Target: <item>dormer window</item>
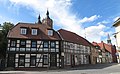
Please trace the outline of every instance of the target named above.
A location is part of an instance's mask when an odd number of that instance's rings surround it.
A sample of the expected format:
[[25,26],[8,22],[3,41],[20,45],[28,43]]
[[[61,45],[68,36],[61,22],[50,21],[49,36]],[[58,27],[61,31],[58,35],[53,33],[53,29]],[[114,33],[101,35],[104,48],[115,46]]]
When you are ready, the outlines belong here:
[[27,29],[25,28],[21,28],[21,34],[25,34],[23,35],[27,34]]
[[32,35],[37,35],[37,29],[32,29]]
[[53,30],[51,29],[48,30],[48,35],[51,36],[53,36]]

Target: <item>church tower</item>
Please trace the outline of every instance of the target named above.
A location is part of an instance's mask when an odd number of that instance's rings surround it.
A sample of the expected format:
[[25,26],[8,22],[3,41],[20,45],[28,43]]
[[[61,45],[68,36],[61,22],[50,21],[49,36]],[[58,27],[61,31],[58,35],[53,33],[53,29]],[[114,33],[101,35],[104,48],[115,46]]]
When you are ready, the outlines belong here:
[[53,22],[51,18],[49,16],[49,11],[47,10],[46,16],[47,17],[42,20],[42,24],[48,26],[49,29],[52,29],[53,27]]
[[109,34],[108,33],[107,44],[112,44],[111,41]]

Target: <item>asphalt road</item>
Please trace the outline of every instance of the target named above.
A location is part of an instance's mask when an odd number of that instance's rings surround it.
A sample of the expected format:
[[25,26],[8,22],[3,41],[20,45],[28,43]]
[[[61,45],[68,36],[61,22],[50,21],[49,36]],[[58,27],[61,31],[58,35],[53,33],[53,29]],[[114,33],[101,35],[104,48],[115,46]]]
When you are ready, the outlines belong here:
[[52,70],[40,71],[0,71],[0,74],[9,74],[7,73],[12,74],[120,74],[120,64],[113,63],[111,64],[103,64],[89,65],[82,65],[81,67],[66,69]]

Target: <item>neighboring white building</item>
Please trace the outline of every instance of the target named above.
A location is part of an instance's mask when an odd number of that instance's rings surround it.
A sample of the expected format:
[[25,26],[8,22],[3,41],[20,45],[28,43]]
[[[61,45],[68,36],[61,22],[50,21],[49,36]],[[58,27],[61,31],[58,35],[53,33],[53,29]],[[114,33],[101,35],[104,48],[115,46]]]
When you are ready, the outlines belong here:
[[117,54],[117,62],[120,63],[119,61],[120,59],[120,51],[119,53],[120,49],[120,17],[114,22],[113,27],[115,27],[115,31],[116,31],[114,34],[114,35],[116,39],[116,45],[117,47],[116,46],[117,51],[116,56]]

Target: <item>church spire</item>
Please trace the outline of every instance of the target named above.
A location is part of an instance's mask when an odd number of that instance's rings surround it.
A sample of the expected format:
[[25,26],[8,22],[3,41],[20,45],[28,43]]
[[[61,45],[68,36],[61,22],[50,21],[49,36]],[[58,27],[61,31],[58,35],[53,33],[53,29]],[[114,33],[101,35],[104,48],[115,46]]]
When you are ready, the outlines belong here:
[[111,41],[109,33],[108,36],[107,43],[110,44],[111,44]]
[[49,12],[47,8],[47,14],[46,12],[47,18],[51,18],[49,16]]
[[39,13],[38,20],[38,24],[42,24],[40,19],[41,19],[40,15]]

